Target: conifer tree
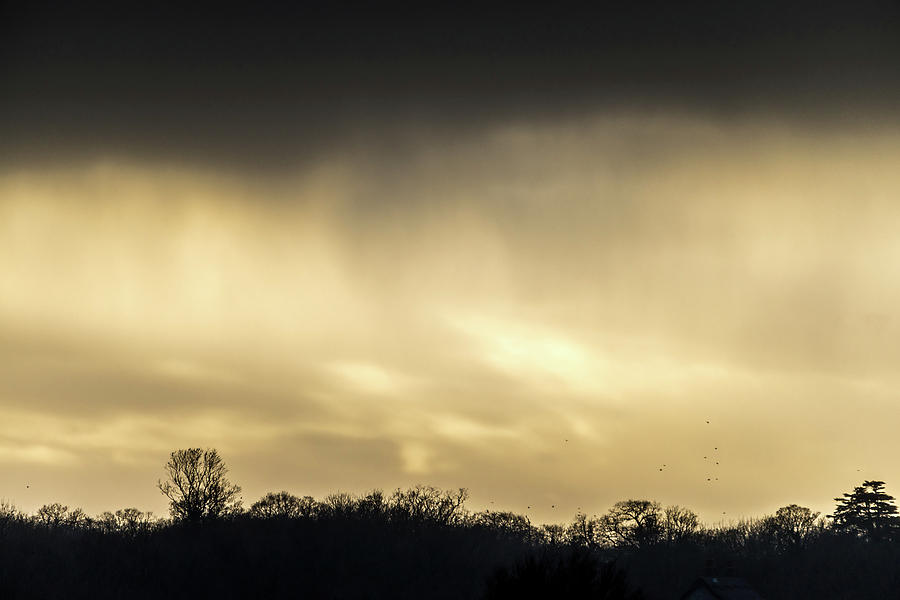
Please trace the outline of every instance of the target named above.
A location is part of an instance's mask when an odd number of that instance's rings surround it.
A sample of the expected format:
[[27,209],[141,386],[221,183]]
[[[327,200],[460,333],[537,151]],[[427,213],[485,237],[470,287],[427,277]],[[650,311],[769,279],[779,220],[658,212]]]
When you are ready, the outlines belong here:
[[881,540],[889,538],[900,530],[900,518],[897,507],[894,503],[895,498],[884,492],[884,481],[867,480],[860,486],[855,487],[852,493],[844,493],[842,498],[834,498],[838,503],[833,515],[828,515],[833,519],[835,529],[841,531],[852,533],[870,540]]

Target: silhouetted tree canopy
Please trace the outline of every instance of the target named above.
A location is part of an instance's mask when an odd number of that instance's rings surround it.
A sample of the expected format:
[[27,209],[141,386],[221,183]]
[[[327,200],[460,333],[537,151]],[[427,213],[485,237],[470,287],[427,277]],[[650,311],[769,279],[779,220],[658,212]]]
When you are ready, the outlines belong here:
[[665,508],[660,524],[662,529],[662,534],[665,541],[670,544],[676,544],[690,540],[700,528],[700,523],[699,516],[689,509],[677,505],[673,505]]
[[[900,540],[897,510],[881,481],[867,481],[840,499],[833,521],[795,503],[781,507],[772,515],[707,526],[688,508],[645,500],[622,500],[597,517],[580,513],[568,524],[533,525],[527,516],[507,511],[468,511],[465,505],[468,492],[421,485],[387,494],[378,489],[359,495],[338,491],[320,500],[283,491],[266,493],[245,514],[238,511],[237,487],[227,480],[223,462],[214,450],[187,449],[173,452],[167,468],[171,480],[158,485],[172,494],[173,518],[161,520],[134,507],[89,517],[81,510],[53,502],[28,515],[0,499],[0,598],[84,598],[247,597],[492,599],[565,598],[673,600],[701,575],[742,576],[768,600],[874,599],[894,598],[900,586]],[[204,527],[181,527],[179,521],[204,520]]]
[[793,504],[779,508],[774,516],[766,517],[763,521],[767,533],[776,545],[779,551],[788,551],[797,550],[805,546],[811,538],[819,529],[817,522],[820,513],[814,512],[810,509],[796,504]]
[[188,448],[172,452],[165,468],[168,478],[166,482],[158,481],[159,490],[170,500],[170,512],[173,519],[180,521],[196,522],[212,520],[240,510],[240,487],[231,483],[227,478],[228,469],[215,449]]
[[590,549],[596,549],[606,543],[603,526],[600,519],[590,518],[583,513],[579,512],[565,531],[565,538],[572,544]]
[[537,541],[543,539],[540,530],[534,527],[526,516],[507,511],[483,511],[472,515],[472,523],[500,535],[507,535],[524,541]]
[[285,491],[275,493],[271,491],[251,506],[249,513],[252,517],[265,518],[295,518],[310,517],[317,513],[317,504],[313,497],[307,496],[300,498]]
[[464,506],[465,502],[468,498],[468,492],[464,487],[454,491],[446,491],[430,486],[419,485],[406,490],[397,489],[390,498],[390,505],[395,515],[418,521],[426,521],[437,524],[448,525],[460,523],[465,519],[466,513]]
[[102,530],[106,532],[117,532],[130,535],[134,535],[151,530],[155,523],[154,517],[152,512],[145,512],[135,508],[131,507],[117,510],[113,513],[108,511],[101,514],[95,521],[95,525]]
[[834,523],[834,527],[838,530],[857,535],[873,541],[886,539],[896,534],[900,523],[897,507],[894,503],[895,498],[884,492],[884,481],[867,480],[860,486],[855,487],[852,493],[844,493],[842,498],[835,498],[838,504],[832,516]]
[[46,505],[37,510],[36,518],[43,524],[52,527],[57,527],[63,525],[72,527],[80,525],[86,521],[87,515],[79,508],[69,510],[68,506],[65,506],[58,503]]
[[662,537],[662,508],[659,503],[647,500],[627,500],[618,502],[601,518],[601,525],[604,536],[613,546],[631,548],[638,548],[654,544]]

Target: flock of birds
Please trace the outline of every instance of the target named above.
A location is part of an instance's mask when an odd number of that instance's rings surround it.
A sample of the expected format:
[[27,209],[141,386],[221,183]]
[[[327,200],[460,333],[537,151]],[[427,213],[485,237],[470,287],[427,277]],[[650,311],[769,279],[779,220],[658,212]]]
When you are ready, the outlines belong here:
[[[716,445],[713,449],[713,456],[706,455],[702,456],[704,461],[709,461],[708,466],[713,469],[720,464],[720,460],[716,460],[718,457],[718,448]],[[707,469],[709,476],[706,480],[708,482],[718,481],[720,479],[715,474],[715,470],[713,473],[709,473],[709,469]],[[666,464],[662,464],[658,469],[659,472],[663,472],[667,466]],[[706,424],[710,425],[710,420],[706,420]],[[710,464],[714,461],[714,465]]]
[[[717,466],[720,464],[719,460],[710,459],[708,455],[703,456],[704,461],[714,461],[714,465]],[[710,483],[711,483],[720,479],[716,476],[712,474],[705,480]],[[667,468],[667,464],[662,464],[658,469],[659,472],[663,472]],[[718,446],[714,447],[713,446],[714,458],[718,458]],[[583,508],[579,505],[576,509],[580,512]],[[557,505],[552,504],[550,508],[555,509]],[[528,504],[527,509],[531,511],[532,506]],[[710,425],[710,420],[706,420],[706,424]],[[569,439],[564,439],[564,443],[568,443]],[[30,488],[30,485],[25,484],[26,489]],[[496,503],[491,499],[490,504]],[[856,471],[859,472],[862,470],[857,468]],[[723,511],[723,516],[727,513]],[[711,463],[710,467],[714,467]]]
[[[707,455],[703,457],[704,461],[714,461],[714,465],[717,466],[720,464],[720,460],[714,460]],[[716,476],[712,474],[705,480],[708,482],[718,481],[720,479]],[[659,472],[663,472],[667,468],[667,464],[662,464],[658,469]],[[714,458],[718,458],[718,446],[714,447],[713,446]],[[550,508],[555,509],[557,505],[552,504]],[[531,511],[532,506],[528,504],[527,509]],[[582,507],[580,505],[576,510],[581,511]],[[569,439],[564,439],[565,444],[569,442]],[[706,424],[710,424],[710,420],[706,420]],[[489,504],[493,504],[495,503],[492,499]],[[25,488],[30,488],[30,485],[26,485]],[[714,467],[711,463],[709,467]],[[856,469],[858,473],[861,469]],[[723,515],[726,514],[723,510]]]
[[[715,475],[715,467],[721,464],[718,458],[718,447],[714,446],[712,450],[712,457],[709,455],[702,456],[704,461],[709,461],[708,467],[714,470],[711,473],[708,468],[709,476],[705,479],[709,483],[719,480],[719,477]],[[667,464],[662,464],[658,468],[658,472],[662,472],[667,468]],[[557,506],[553,504],[549,507],[554,510]],[[532,505],[526,505],[528,510],[532,509]],[[564,439],[564,443],[569,443],[569,438]],[[707,425],[711,424],[710,420],[706,420]],[[576,508],[580,512],[582,508],[580,506]],[[490,504],[496,503],[491,499]],[[721,514],[726,514],[726,511]]]

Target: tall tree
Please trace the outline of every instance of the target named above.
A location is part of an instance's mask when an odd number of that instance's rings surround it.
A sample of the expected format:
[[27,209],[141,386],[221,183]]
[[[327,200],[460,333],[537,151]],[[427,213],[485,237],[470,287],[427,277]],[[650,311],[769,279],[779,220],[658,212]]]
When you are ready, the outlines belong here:
[[817,531],[817,520],[820,513],[796,504],[792,504],[778,509],[775,515],[766,517],[761,523],[767,535],[772,537],[779,550],[784,551],[795,550],[804,547],[809,539]]
[[679,543],[690,539],[698,532],[700,525],[699,516],[690,509],[676,505],[666,506],[661,523],[664,538],[667,543]]
[[616,503],[600,518],[600,525],[604,536],[609,544],[616,547],[636,549],[654,544],[660,540],[662,533],[662,506],[656,501],[630,499]]
[[865,537],[870,540],[880,540],[885,539],[896,533],[900,527],[900,519],[897,507],[894,503],[895,498],[884,492],[884,482],[875,480],[866,481],[860,486],[855,487],[852,493],[844,493],[842,498],[834,498],[838,503],[833,515],[828,515],[833,519],[835,529]]
[[565,536],[572,544],[594,550],[602,546],[607,539],[607,531],[602,520],[595,517],[590,517],[579,511],[565,531]]
[[224,462],[215,449],[188,448],[172,452],[165,468],[168,478],[166,482],[158,481],[158,488],[170,501],[170,512],[173,519],[180,521],[198,522],[212,520],[240,510],[240,487],[231,483],[226,477],[228,470]]

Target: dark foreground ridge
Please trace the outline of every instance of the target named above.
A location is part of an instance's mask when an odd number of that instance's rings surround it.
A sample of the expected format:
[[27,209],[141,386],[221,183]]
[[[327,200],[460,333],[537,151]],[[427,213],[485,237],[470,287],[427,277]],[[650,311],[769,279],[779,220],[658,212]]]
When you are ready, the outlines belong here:
[[833,515],[825,517],[793,503],[764,518],[705,527],[691,510],[644,500],[625,500],[596,517],[578,513],[570,523],[534,526],[526,516],[500,511],[469,512],[465,505],[467,491],[420,486],[387,494],[377,490],[360,497],[340,492],[321,499],[270,492],[245,511],[235,497],[240,488],[226,480],[227,469],[215,450],[188,449],[174,452],[159,487],[171,501],[171,517],[163,520],[133,508],[93,517],[58,504],[45,505],[34,515],[26,515],[8,504],[0,504],[0,598],[314,598],[337,599],[419,598],[521,599],[526,598],[661,600],[701,597],[708,589],[729,588],[769,600],[840,598],[868,599],[895,597],[900,585],[900,529],[893,498],[885,493],[883,481],[867,481],[839,498]]

